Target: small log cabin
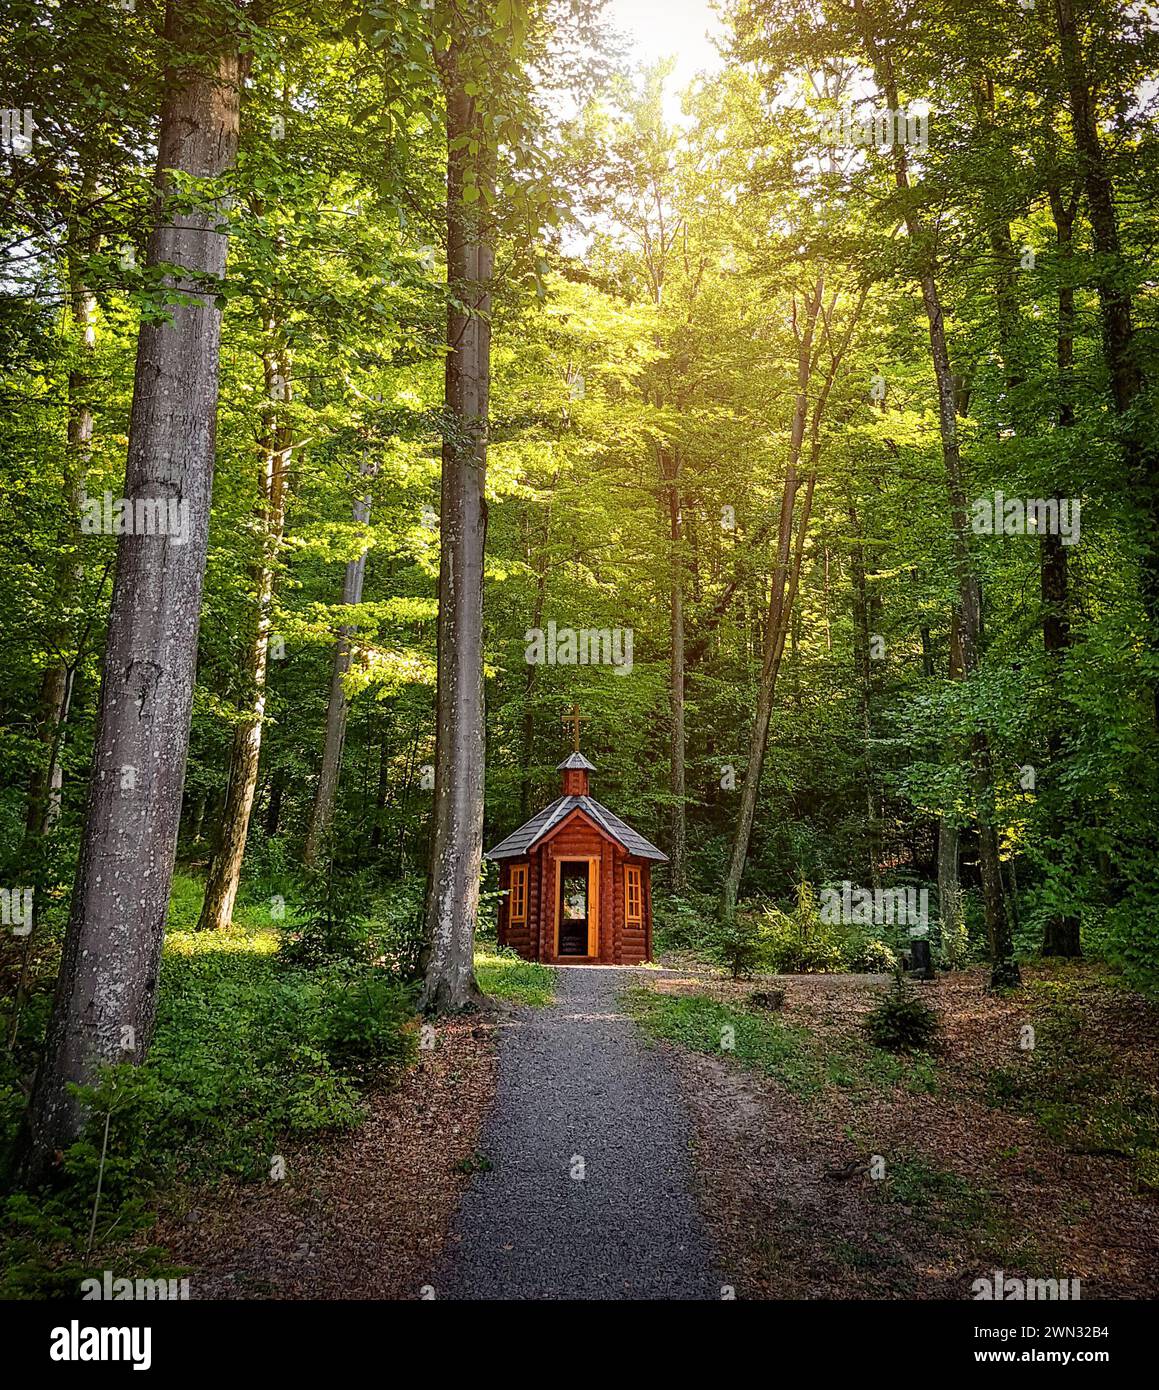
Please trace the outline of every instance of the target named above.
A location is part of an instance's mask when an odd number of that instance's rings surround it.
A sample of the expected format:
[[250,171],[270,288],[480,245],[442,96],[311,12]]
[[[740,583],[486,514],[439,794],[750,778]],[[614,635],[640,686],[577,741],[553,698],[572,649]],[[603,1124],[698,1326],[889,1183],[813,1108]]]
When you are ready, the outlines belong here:
[[668,857],[589,794],[588,774],[596,769],[578,750],[557,766],[563,774],[562,795],[488,852],[487,857],[500,863],[500,888],[505,891],[499,911],[498,940],[526,959],[552,963],[640,964],[652,959],[651,865]]

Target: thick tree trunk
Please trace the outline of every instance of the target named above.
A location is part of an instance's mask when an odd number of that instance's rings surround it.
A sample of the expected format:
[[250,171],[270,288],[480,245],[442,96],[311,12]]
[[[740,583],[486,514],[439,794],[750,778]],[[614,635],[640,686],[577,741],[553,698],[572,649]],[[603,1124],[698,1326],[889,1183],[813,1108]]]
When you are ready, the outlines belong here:
[[[334,651],[319,780],[312,806],[303,855],[306,865],[316,865],[333,821],[340,779],[348,710],[345,679],[351,664],[351,627],[343,625],[339,631]],[[342,602],[345,607],[361,604],[368,553],[364,549],[357,559],[348,563],[345,571]],[[369,495],[363,495],[354,500],[353,521],[363,525],[369,522],[371,502]],[[364,461],[359,471],[365,477],[374,472],[374,467]]]
[[[938,411],[945,476],[950,503],[952,550],[958,589],[958,609],[963,666],[967,678],[977,670],[981,658],[982,620],[980,587],[972,567],[967,509],[956,417],[957,384],[950,364],[942,306],[935,276],[934,252],[929,228],[912,203],[907,203],[904,214],[909,238],[919,259],[918,278],[928,322],[931,356],[938,392]],[[971,739],[971,779],[977,810],[984,909],[991,956],[992,983],[995,987],[1019,983],[1019,969],[1013,954],[1012,931],[1003,889],[997,832],[994,823],[992,754],[987,733],[980,728]],[[866,46],[878,86],[890,109],[899,109],[897,87],[890,58],[866,29]],[[908,163],[904,145],[894,144],[895,183],[902,192],[909,192]],[[864,17],[864,0],[855,0],[856,11]]]
[[235,729],[220,844],[210,869],[198,929],[222,930],[230,925],[239,885],[257,781],[265,710],[269,643],[277,561],[284,530],[287,480],[292,456],[292,430],[283,408],[290,400],[288,355],[275,351],[264,356],[266,394],[270,404],[259,480],[262,550],[256,569],[256,621],[246,660],[246,681],[249,692],[249,708]]
[[486,138],[473,97],[468,95],[457,39],[442,63],[447,109],[448,159],[448,312],[445,392],[447,420],[442,462],[435,787],[425,926],[421,1007],[442,1012],[473,1007],[481,998],[473,968],[474,936],[481,876],[484,771],[483,572],[486,532],[485,482],[490,375],[490,317],[493,256],[484,225],[483,200],[463,201],[469,169],[478,174],[486,159],[468,152],[467,139],[484,151]]
[[[170,283],[192,300],[172,303],[167,321],[140,327],[126,473],[126,497],[171,499],[188,509],[185,536],[125,534],[119,541],[87,811],[58,984],[43,1057],[27,1119],[20,1168],[24,1180],[42,1175],[54,1154],[79,1136],[87,1117],[68,1086],[93,1082],[100,1064],[144,1058],[153,1030],[159,961],[166,920],[182,798],[213,471],[221,313],[211,286],[223,276],[228,246],[219,208],[174,211],[164,200],[176,171],[193,178],[214,177],[230,167],[236,157],[241,81],[235,40],[223,44],[210,61],[173,59],[161,112],[157,182],[161,211],[149,245],[149,263],[182,266]],[[166,35],[177,52],[207,32],[186,22],[189,6],[170,0]]]
[[944,816],[938,823],[938,853],[937,874],[940,924],[943,954],[950,967],[959,968],[965,963],[965,948],[966,934],[959,874],[959,831],[957,825]]

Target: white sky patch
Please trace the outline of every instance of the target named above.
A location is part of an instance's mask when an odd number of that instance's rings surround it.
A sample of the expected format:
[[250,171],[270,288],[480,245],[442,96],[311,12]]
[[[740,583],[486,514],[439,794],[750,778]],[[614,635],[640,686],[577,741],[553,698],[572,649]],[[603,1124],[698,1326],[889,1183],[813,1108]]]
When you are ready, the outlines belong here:
[[626,35],[629,46],[625,55],[632,64],[651,63],[666,57],[675,57],[676,67],[666,86],[665,117],[673,123],[681,119],[679,94],[700,71],[720,71],[722,61],[709,36],[719,36],[724,29],[708,0],[610,0],[604,12],[607,24]]

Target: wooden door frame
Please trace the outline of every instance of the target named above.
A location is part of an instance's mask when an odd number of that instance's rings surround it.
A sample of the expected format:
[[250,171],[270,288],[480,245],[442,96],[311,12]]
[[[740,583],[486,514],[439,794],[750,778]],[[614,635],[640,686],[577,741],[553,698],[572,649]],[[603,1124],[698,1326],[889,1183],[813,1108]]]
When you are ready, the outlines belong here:
[[600,866],[603,855],[577,854],[553,854],[551,858],[555,866],[553,896],[554,902],[554,941],[553,960],[558,963],[561,959],[559,951],[561,880],[561,865],[565,862],[574,863],[587,862],[589,868],[588,879],[588,949],[586,957],[568,957],[567,960],[599,960],[599,894],[601,883]]

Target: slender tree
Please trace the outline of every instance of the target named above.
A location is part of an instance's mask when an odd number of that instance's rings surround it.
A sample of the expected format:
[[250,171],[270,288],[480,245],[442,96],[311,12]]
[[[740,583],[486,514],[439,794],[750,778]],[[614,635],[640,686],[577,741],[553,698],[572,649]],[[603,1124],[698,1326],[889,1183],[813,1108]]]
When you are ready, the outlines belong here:
[[292,391],[288,350],[283,342],[275,319],[270,324],[271,345],[262,357],[267,405],[264,437],[260,445],[259,492],[257,525],[260,549],[255,568],[255,614],[245,659],[246,707],[234,730],[230,767],[218,849],[211,864],[198,929],[223,929],[230,924],[239,884],[257,783],[267,694],[267,676],[276,572],[285,524],[288,476],[293,454],[293,428],[288,413]]

